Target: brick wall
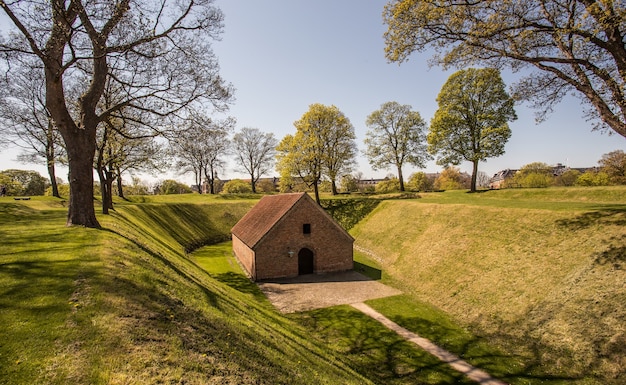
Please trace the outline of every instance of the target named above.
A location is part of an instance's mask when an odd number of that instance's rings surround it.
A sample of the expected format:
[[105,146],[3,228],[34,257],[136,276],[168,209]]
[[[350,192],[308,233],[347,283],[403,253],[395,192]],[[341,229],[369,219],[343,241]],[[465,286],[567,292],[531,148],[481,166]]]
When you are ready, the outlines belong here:
[[[305,247],[314,252],[314,271],[318,273],[349,270],[353,268],[353,240],[333,224],[331,218],[316,207],[314,202],[304,199],[297,202],[294,206],[256,246],[256,279],[262,279],[284,277],[293,277],[298,275],[298,252]],[[311,234],[303,234],[303,227],[305,223],[310,224]],[[289,256],[288,251],[293,251],[293,257]]]

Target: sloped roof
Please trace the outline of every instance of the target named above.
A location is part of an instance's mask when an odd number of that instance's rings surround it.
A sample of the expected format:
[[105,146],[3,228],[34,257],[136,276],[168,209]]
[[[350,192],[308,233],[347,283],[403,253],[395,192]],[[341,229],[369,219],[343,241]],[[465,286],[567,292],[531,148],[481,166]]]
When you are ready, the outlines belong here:
[[252,248],[287,214],[300,199],[309,199],[334,224],[349,238],[353,239],[349,233],[334,221],[335,220],[320,207],[305,193],[286,193],[275,195],[266,195],[232,228],[231,233],[241,240],[245,244],[250,248]]

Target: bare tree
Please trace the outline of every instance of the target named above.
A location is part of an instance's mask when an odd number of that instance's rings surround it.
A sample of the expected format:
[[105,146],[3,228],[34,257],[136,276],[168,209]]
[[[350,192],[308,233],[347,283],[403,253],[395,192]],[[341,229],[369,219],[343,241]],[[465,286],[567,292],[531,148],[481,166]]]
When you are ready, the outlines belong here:
[[278,142],[272,133],[262,133],[259,129],[246,127],[233,136],[233,147],[235,152],[236,160],[242,171],[247,172],[251,179],[251,188],[253,193],[256,193],[256,184],[262,175],[268,172],[273,167]]
[[[90,2],[54,0],[35,0],[27,2],[9,2],[0,0],[0,6],[14,25],[16,31],[9,38],[0,41],[0,49],[8,65],[6,71],[11,73],[12,69],[23,65],[25,58],[35,57],[43,64],[46,89],[46,107],[63,138],[68,156],[70,194],[67,224],[99,228],[93,205],[93,165],[96,147],[97,126],[122,109],[155,114],[164,117],[178,113],[190,106],[209,102],[214,108],[224,108],[231,97],[231,89],[219,76],[217,62],[207,38],[217,38],[223,27],[223,15],[213,4],[212,0],[192,0],[154,2],[147,0],[131,0]],[[100,102],[109,78],[118,84],[125,97],[103,111]],[[67,97],[72,88],[80,97],[71,100]]]
[[187,127],[183,134],[172,140],[173,151],[178,160],[177,164],[178,168],[185,172],[193,172],[198,190],[202,194],[202,182],[203,176],[209,185],[211,194],[215,193],[215,182],[218,172],[222,170],[225,164],[225,159],[230,149],[229,137],[235,123],[234,119],[230,118],[220,121],[214,121],[202,114],[194,113],[189,117]]
[[2,79],[0,85],[0,118],[4,131],[1,141],[7,144],[21,148],[23,152],[18,155],[18,161],[25,163],[39,163],[43,160],[46,164],[53,196],[60,197],[56,177],[56,163],[63,154],[62,140],[45,106],[45,87],[42,75],[42,68],[37,68],[34,62],[29,66],[24,66],[14,71],[11,77]]

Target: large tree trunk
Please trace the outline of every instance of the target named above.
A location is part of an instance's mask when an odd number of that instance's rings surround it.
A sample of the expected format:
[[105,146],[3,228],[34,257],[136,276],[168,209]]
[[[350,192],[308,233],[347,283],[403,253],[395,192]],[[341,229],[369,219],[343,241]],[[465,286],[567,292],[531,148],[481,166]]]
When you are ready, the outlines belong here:
[[85,130],[77,130],[72,136],[65,138],[68,156],[70,194],[67,221],[67,226],[78,225],[94,228],[100,228],[100,225],[96,218],[93,197],[93,161],[95,153],[95,138]]
[[399,166],[397,167],[398,177],[399,181],[400,191],[404,193],[405,189],[403,178],[402,168]]
[[251,181],[251,185],[252,193],[256,193],[256,184],[255,175],[253,171],[251,174],[250,172]]
[[476,192],[476,186],[478,170],[478,161],[476,160],[474,161],[473,162],[473,170],[471,178],[471,182],[470,191],[472,192]]
[[118,170],[116,170],[116,176],[117,184],[118,196],[123,199],[126,199],[124,195],[123,186],[123,182],[121,174],[122,173]]

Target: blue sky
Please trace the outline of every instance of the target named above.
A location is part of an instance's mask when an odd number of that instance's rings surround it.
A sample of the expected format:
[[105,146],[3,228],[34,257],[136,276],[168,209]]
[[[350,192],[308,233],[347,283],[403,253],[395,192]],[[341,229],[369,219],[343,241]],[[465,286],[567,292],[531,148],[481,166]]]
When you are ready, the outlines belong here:
[[[359,150],[364,150],[363,140],[367,130],[365,122],[367,116],[387,101],[409,104],[429,123],[437,107],[435,98],[452,71],[443,72],[439,67],[428,68],[429,53],[414,54],[409,61],[401,64],[387,62],[384,56],[382,10],[387,0],[289,0],[215,0],[225,15],[225,28],[221,40],[214,43],[214,49],[219,59],[222,76],[236,88],[235,101],[227,115],[237,118],[237,129],[252,127],[274,134],[278,140],[296,132],[293,123],[307,111],[310,104],[319,103],[336,106],[348,117],[355,128]],[[602,155],[617,149],[626,150],[626,139],[618,135],[609,135],[591,131],[591,125],[583,117],[580,102],[573,97],[558,105],[548,120],[538,125],[534,122],[534,111],[523,105],[515,106],[519,119],[511,123],[512,136],[505,148],[505,155],[480,163],[479,170],[491,175],[504,168],[517,168],[536,161],[552,164],[561,163],[574,167],[595,166]],[[0,159],[0,170],[11,168],[35,169],[45,175],[45,168],[14,163],[15,151],[3,150]],[[359,154],[358,169],[367,178],[383,177],[394,169],[373,171],[364,156]],[[191,184],[194,176],[180,177],[175,173],[158,176],[159,180],[172,177]],[[424,171],[437,172],[443,169],[432,161]],[[224,172],[225,177],[240,177],[230,165]],[[514,74],[503,73],[504,82],[511,85]],[[403,171],[406,177],[418,169],[408,165]],[[465,163],[460,166],[462,170],[471,172],[471,164]],[[2,14],[0,22],[6,26],[6,20]]]

